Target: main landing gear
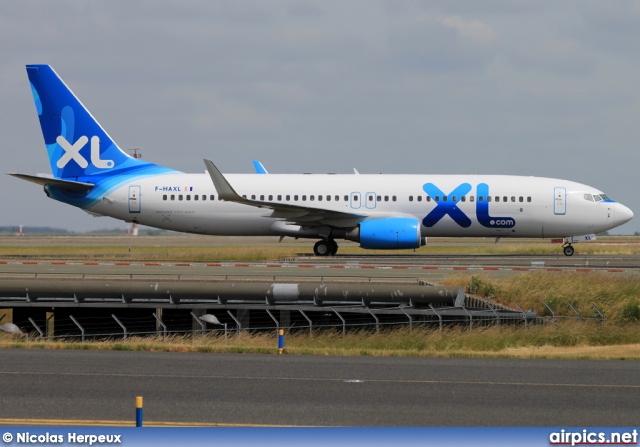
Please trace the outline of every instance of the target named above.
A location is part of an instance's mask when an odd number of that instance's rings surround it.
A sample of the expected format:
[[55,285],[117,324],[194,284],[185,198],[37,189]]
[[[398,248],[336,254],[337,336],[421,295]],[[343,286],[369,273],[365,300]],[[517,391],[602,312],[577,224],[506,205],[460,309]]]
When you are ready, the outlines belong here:
[[571,256],[573,255],[575,250],[574,249],[571,244],[568,244],[563,246],[563,251],[565,256]]
[[314,246],[314,254],[317,256],[332,256],[336,254],[338,249],[338,244],[332,239],[324,240],[324,239],[317,242]]

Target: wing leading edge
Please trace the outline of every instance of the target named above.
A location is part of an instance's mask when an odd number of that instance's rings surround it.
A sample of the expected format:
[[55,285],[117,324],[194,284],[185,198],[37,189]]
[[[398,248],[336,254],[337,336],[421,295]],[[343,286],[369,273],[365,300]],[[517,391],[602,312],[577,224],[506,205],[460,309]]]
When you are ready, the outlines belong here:
[[272,213],[264,216],[284,220],[291,224],[307,227],[325,225],[330,227],[345,228],[353,228],[360,222],[366,219],[366,215],[302,206],[282,203],[253,200],[248,199],[238,194],[232,186],[211,160],[204,159],[205,165],[219,196],[223,200],[243,204],[260,208],[272,209]]

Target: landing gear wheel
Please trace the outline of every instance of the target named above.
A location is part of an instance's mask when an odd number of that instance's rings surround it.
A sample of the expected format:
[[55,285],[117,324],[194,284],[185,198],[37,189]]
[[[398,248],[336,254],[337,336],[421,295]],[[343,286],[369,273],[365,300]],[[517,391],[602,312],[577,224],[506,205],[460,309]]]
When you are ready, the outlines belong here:
[[565,256],[571,256],[573,255],[575,250],[574,249],[571,245],[568,245],[564,247],[563,250]]
[[329,255],[331,250],[330,247],[329,241],[323,240],[319,240],[314,246],[314,254],[317,256],[327,256]]
[[337,253],[338,249],[338,245],[334,240],[330,240],[329,242],[330,246],[329,254],[332,256],[333,256]]

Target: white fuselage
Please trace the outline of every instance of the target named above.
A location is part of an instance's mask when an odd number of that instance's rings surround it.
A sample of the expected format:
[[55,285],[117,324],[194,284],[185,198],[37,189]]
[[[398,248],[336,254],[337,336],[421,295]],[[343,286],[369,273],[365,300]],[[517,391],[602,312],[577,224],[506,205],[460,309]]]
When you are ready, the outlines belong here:
[[[240,174],[227,174],[226,178],[238,194],[252,200],[348,213],[372,219],[396,216],[414,217],[421,222],[421,236],[565,237],[606,231],[628,221],[634,214],[623,205],[609,200],[596,201],[587,199],[602,192],[589,186],[565,180],[535,177],[468,175],[428,175]],[[99,202],[88,209],[93,212],[162,229],[216,235],[287,235],[301,237],[317,237],[317,232],[309,232],[304,224],[288,225],[286,217],[274,216],[271,209],[230,202],[221,201],[209,175],[179,173],[150,176],[134,180],[112,191]],[[335,224],[344,226],[345,220]]]

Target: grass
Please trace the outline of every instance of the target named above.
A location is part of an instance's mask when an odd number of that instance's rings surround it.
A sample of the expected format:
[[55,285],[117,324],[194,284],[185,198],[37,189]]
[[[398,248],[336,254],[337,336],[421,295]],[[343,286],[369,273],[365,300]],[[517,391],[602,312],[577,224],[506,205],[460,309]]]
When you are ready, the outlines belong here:
[[[278,244],[277,242],[262,246],[226,245],[208,245],[208,237],[202,236],[201,243],[195,242],[191,245],[175,244],[176,237],[141,237],[134,240],[130,237],[114,238],[110,245],[100,245],[100,238],[88,245],[79,244],[51,245],[45,244],[26,245],[34,241],[37,237],[25,238],[25,245],[0,245],[0,259],[18,255],[22,259],[32,257],[41,259],[49,257],[53,259],[63,257],[89,259],[170,262],[253,261],[265,261],[282,259],[295,256],[300,253],[312,254],[313,240],[300,240],[294,245]],[[562,254],[560,245],[543,240],[504,240],[496,244],[492,239],[484,238],[461,239],[443,238],[431,238],[428,245],[415,250],[380,250],[372,251],[359,248],[356,243],[340,242],[340,254],[367,256],[374,254],[401,255],[409,256],[416,255],[509,255],[513,254],[534,255]],[[640,255],[640,238],[611,236],[599,238],[597,242],[577,245],[577,255],[597,254],[604,255]],[[15,243],[15,239],[5,238],[5,242]]]
[[540,315],[551,315],[550,311],[542,304],[546,302],[556,315],[576,317],[575,312],[571,309],[570,304],[584,317],[599,317],[591,305],[596,306],[603,312],[608,323],[638,322],[640,318],[640,279],[636,276],[617,276],[594,272],[557,272],[540,271],[503,279],[491,279],[483,275],[452,275],[443,280],[444,285],[464,286],[468,292],[471,285],[478,291],[470,290],[483,296],[491,295],[493,300],[512,307],[517,303],[524,309],[532,309]]
[[[636,325],[611,326],[602,328],[597,323],[586,323],[567,322],[556,327],[550,325],[529,327],[489,326],[471,330],[459,327],[448,328],[441,332],[430,327],[419,327],[410,332],[407,327],[383,330],[379,333],[364,331],[349,332],[343,337],[341,332],[325,331],[311,336],[305,331],[285,335],[285,354],[294,355],[373,356],[520,358],[640,360],[640,327]],[[0,348],[107,350],[182,352],[277,354],[277,338],[275,333],[244,333],[226,338],[215,334],[187,336],[173,336],[164,341],[158,337],[131,337],[127,341],[117,340],[88,342],[68,341],[20,341],[6,334],[0,335]]]

